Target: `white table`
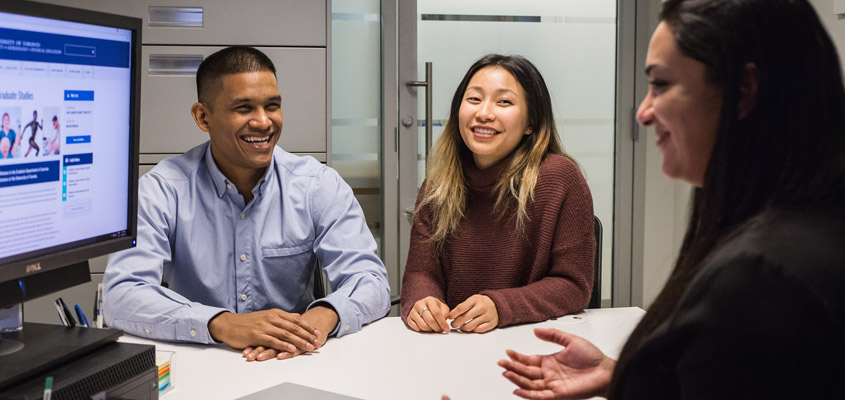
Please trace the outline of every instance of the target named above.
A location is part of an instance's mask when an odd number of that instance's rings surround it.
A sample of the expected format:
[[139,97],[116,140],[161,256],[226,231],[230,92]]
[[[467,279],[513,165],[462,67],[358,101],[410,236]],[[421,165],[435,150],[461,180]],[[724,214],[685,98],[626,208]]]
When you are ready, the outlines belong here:
[[449,394],[453,400],[516,398],[511,393],[516,387],[500,375],[503,371],[496,362],[506,357],[505,350],[509,348],[528,354],[546,354],[558,351],[561,347],[538,340],[532,332],[535,327],[555,328],[587,338],[609,356],[616,357],[630,333],[645,313],[640,308],[591,309],[579,314],[539,323],[498,329],[485,334],[467,334],[456,332],[445,334],[421,334],[408,330],[398,317],[386,318],[365,327],[358,333],[330,340],[316,353],[281,361],[245,362],[239,351],[222,346],[202,346],[152,341],[128,335],[121,338],[121,342],[156,344],[157,350],[176,351],[171,371],[174,388],[163,396],[164,400],[187,399],[234,399],[285,382],[292,382],[368,400],[422,399],[439,400],[442,394]]

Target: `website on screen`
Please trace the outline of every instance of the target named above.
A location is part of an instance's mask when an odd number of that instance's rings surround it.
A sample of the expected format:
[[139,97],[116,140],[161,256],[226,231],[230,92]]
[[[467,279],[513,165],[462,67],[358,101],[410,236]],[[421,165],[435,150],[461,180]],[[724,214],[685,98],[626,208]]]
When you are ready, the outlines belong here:
[[0,130],[0,259],[15,255],[97,237],[125,235],[127,227],[127,190],[113,190],[128,185],[130,118],[131,31],[0,13]]

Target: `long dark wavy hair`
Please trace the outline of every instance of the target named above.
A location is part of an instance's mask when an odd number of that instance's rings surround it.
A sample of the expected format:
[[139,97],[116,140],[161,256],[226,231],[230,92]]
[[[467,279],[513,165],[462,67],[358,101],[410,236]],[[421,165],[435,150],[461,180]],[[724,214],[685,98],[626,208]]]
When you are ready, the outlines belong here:
[[[676,264],[666,284],[623,348],[611,383],[610,398],[617,389],[627,364],[649,334],[668,318],[692,280],[713,252],[754,217],[767,210],[810,211],[818,207],[842,207],[845,179],[845,97],[839,59],[834,45],[807,0],[669,0],[664,3],[659,19],[670,29],[681,54],[705,64],[709,83],[722,89],[723,101],[718,131],[702,186],[694,190],[690,220]],[[738,118],[741,82],[748,63],[756,64],[758,83],[756,104],[745,118]]]

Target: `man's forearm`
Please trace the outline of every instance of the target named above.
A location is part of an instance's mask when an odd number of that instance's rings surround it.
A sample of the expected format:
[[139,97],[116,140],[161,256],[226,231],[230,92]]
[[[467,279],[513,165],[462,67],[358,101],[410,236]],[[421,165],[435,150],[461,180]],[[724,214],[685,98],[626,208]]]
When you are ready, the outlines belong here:
[[[110,326],[144,338],[172,341],[180,341],[198,343],[214,343],[207,331],[208,319],[226,309],[193,303],[179,294],[156,284],[147,283],[142,280],[128,279],[121,276],[109,276],[107,272],[104,296],[104,317]],[[118,271],[120,267],[115,267],[112,272]]]

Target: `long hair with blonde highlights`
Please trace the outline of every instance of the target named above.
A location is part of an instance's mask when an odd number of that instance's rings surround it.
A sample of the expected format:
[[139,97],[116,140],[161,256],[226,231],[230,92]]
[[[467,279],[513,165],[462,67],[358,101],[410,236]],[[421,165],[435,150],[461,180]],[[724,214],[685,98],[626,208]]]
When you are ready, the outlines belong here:
[[442,135],[434,146],[433,153],[428,161],[427,176],[423,194],[414,213],[418,213],[425,205],[432,211],[432,231],[430,239],[439,250],[448,237],[458,229],[466,207],[468,190],[461,158],[471,153],[461,137],[458,116],[465,92],[472,77],[480,70],[490,67],[499,67],[509,72],[523,89],[527,105],[529,134],[522,137],[494,188],[496,199],[495,207],[501,220],[510,214],[514,215],[516,232],[522,233],[527,219],[527,206],[533,199],[541,163],[549,153],[562,155],[571,159],[564,151],[559,141],[549,92],[542,76],[535,66],[522,56],[490,54],[478,60],[470,67],[456,90],[451,103],[449,119]]

